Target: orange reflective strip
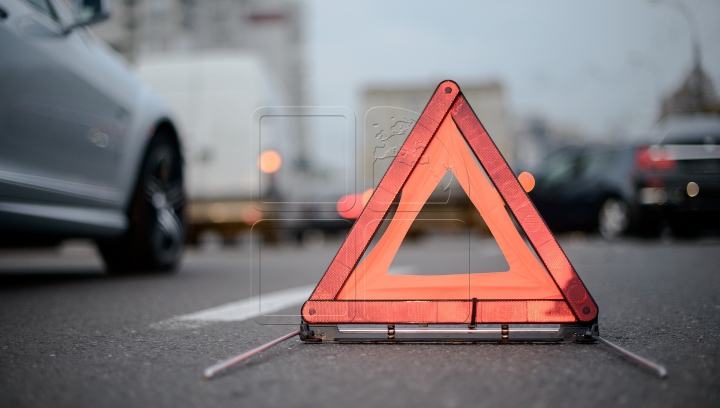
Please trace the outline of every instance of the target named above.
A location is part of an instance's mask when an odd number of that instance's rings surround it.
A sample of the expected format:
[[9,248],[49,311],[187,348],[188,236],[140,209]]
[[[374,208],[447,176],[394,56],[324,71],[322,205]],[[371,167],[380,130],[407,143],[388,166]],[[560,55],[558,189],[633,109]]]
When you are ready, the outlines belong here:
[[[363,301],[317,301],[309,300],[303,305],[302,314],[305,321],[312,324],[386,324],[395,323],[466,324],[470,323],[472,310],[472,301],[467,300],[413,301],[383,301],[379,300]],[[563,323],[573,322],[577,320],[564,300],[518,300],[496,301],[477,301],[475,322],[479,324],[504,323]]]

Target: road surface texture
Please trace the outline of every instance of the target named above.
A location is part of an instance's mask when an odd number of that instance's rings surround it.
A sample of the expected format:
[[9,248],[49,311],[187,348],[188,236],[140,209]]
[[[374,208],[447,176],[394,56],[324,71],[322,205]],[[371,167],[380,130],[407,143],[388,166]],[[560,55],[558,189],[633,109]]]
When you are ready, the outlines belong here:
[[[670,375],[665,381],[602,345],[398,344],[303,344],[296,337],[223,373],[213,380],[202,379],[203,368],[297,329],[293,326],[263,325],[241,313],[248,307],[241,301],[254,295],[251,249],[229,248],[213,251],[188,249],[178,273],[170,275],[105,276],[94,248],[75,243],[56,250],[0,250],[0,407],[364,407],[606,407],[615,406],[672,407],[720,407],[720,244],[717,239],[666,242],[626,239],[608,243],[594,237],[566,236],[561,243],[600,307],[600,328],[602,336],[632,351],[666,365]],[[468,262],[474,270],[501,270],[504,260],[490,239],[469,243],[461,237],[436,237],[405,244],[393,265],[399,273],[428,273],[424,269],[448,265],[447,270],[466,271]],[[340,243],[335,241],[310,249],[289,246],[263,248],[257,273],[263,274],[262,294],[290,289],[295,299],[320,278]],[[297,313],[297,304],[287,309],[284,313]]]

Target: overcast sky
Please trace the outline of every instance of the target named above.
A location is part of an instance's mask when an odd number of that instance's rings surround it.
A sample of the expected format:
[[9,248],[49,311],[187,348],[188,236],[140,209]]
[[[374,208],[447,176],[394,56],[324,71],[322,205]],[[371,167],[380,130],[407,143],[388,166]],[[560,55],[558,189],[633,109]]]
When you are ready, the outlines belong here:
[[[556,121],[575,125],[596,136],[649,128],[657,119],[660,98],[679,85],[691,66],[690,26],[679,11],[666,3],[655,4],[646,0],[584,1],[448,1],[436,2],[379,0],[306,0],[307,69],[310,103],[316,105],[340,105],[349,107],[359,116],[361,91],[367,84],[435,84],[443,79],[453,79],[460,83],[500,79],[508,91],[508,108],[514,116],[542,115]],[[720,0],[684,0],[694,17],[702,48],[703,66],[716,83],[720,81]]]

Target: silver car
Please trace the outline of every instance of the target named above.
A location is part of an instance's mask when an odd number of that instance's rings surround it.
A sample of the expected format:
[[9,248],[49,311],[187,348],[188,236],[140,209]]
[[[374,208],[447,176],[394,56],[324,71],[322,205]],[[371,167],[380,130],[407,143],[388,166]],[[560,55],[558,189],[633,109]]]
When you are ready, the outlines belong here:
[[107,18],[109,11],[105,0],[81,0],[71,6],[63,0],[0,0],[0,244],[9,245],[57,241],[72,237],[88,237],[96,241],[110,272],[149,270],[155,271],[172,270],[180,257],[185,237],[183,174],[180,141],[167,107],[131,74],[124,60],[87,30],[87,25]]

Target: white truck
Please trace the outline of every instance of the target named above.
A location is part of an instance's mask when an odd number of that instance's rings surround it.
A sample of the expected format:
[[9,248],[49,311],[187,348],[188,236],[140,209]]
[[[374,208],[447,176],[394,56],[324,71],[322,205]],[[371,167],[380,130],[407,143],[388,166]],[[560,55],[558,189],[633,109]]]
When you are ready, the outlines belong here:
[[[213,51],[192,51],[140,56],[137,65],[137,74],[166,101],[177,117],[185,153],[185,175],[189,202],[187,215],[190,227],[188,238],[193,243],[203,231],[213,230],[227,239],[231,239],[258,219],[261,214],[250,200],[263,192],[259,190],[258,164],[252,153],[251,117],[257,107],[283,105],[283,97],[260,57],[255,54],[236,50],[217,50]],[[291,156],[292,152],[284,151],[283,155]]]

